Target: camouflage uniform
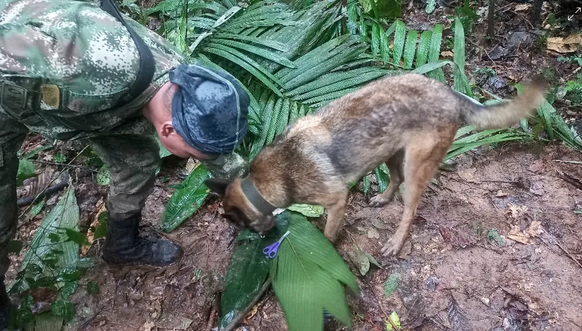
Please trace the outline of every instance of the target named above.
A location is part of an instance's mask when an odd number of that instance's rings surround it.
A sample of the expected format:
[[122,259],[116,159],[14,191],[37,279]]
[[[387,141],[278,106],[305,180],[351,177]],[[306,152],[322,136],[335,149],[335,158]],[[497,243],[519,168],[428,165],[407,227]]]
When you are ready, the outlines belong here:
[[107,205],[110,215],[123,218],[140,211],[153,187],[155,170],[159,162],[159,147],[153,136],[154,126],[142,116],[142,108],[168,79],[168,71],[179,64],[187,64],[187,59],[154,32],[125,17],[128,23],[150,48],[155,60],[156,68],[152,84],[140,97],[120,108],[115,106],[116,102],[125,95],[136,77],[139,67],[139,57],[136,47],[127,30],[120,22],[99,8],[99,1],[43,0],[0,0],[0,93],[1,97],[0,112],[0,277],[7,269],[6,247],[16,228],[17,215],[15,178],[18,166],[17,153],[27,132],[32,131],[57,140],[88,139],[90,145],[109,167],[111,184]]

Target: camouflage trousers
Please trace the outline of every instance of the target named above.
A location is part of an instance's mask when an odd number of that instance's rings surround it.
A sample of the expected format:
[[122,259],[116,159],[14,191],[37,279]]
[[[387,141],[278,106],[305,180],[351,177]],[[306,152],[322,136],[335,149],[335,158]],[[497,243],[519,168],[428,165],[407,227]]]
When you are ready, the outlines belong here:
[[[110,174],[110,189],[106,204],[106,208],[111,216],[117,219],[123,219],[138,213],[143,209],[146,199],[152,191],[155,179],[155,172],[160,161],[159,156],[159,146],[153,135],[137,134],[116,134],[99,136],[87,139],[89,145],[108,167]],[[16,179],[19,161],[17,154],[28,132],[27,128],[16,120],[4,114],[0,108],[0,277],[4,275],[9,266],[8,251],[8,245],[16,231],[18,216],[16,185]]]

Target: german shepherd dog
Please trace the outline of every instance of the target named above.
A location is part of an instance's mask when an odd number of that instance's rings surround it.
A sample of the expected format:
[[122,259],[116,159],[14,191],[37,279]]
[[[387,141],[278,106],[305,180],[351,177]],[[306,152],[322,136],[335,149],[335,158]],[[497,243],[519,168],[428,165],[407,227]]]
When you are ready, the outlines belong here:
[[404,74],[380,79],[329,103],[317,112],[296,120],[270,145],[265,147],[251,163],[248,176],[230,181],[210,179],[205,182],[212,192],[223,198],[224,218],[239,228],[249,228],[262,234],[274,226],[273,210],[297,203],[322,205],[328,213],[324,234],[334,244],[342,227],[349,191],[348,184],[357,181],[384,162],[389,169],[390,182],[386,191],[370,199],[370,206],[378,207],[389,203],[401,184],[405,185],[403,194],[404,210],[398,229],[382,249],[383,256],[395,255],[400,251],[408,235],[422,195],[452,144],[459,125],[468,124],[479,130],[510,127],[536,110],[545,95],[545,83],[542,78],[535,78],[519,96],[508,102],[486,106],[477,103],[440,82],[417,74]]

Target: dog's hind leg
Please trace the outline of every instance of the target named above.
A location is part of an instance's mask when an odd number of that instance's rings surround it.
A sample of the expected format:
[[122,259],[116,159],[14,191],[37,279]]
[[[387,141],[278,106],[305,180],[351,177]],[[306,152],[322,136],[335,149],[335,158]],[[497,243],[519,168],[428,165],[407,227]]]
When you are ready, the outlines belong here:
[[373,207],[379,207],[385,205],[390,202],[393,198],[395,193],[405,178],[404,173],[404,149],[400,150],[392,156],[390,158],[386,163],[390,173],[390,182],[388,187],[383,193],[379,194],[371,199],[369,205]]
[[344,192],[340,192],[333,194],[330,198],[331,204],[322,206],[327,209],[327,219],[324,231],[324,235],[333,243],[337,240],[338,235],[343,225],[344,221],[345,208],[347,203],[348,192],[347,190]]
[[406,147],[405,174],[404,209],[401,221],[395,234],[391,237],[382,250],[383,256],[394,255],[399,253],[409,233],[412,224],[415,218],[418,205],[422,198],[423,194],[451,145],[454,138],[455,128],[452,127],[445,130],[435,131],[418,135]]

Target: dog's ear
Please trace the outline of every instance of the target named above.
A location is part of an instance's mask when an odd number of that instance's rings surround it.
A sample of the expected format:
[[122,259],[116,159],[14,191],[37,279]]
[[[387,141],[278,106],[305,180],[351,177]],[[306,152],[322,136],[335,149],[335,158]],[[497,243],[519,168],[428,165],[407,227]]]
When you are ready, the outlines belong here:
[[205,185],[210,189],[211,193],[214,193],[222,197],[225,195],[226,190],[228,186],[231,182],[226,180],[213,178],[212,178],[205,180]]

